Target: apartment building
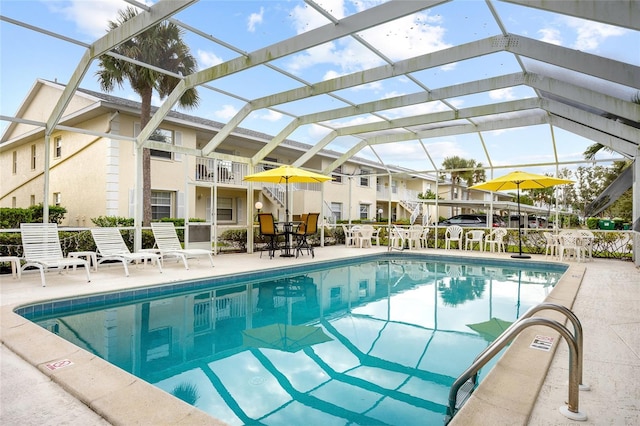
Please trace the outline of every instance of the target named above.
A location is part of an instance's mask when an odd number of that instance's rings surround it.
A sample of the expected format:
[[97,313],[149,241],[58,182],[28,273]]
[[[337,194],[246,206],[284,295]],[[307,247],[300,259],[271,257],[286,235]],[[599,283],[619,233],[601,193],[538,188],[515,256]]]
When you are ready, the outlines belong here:
[[[229,135],[211,156],[205,157],[194,155],[223,127],[222,123],[171,111],[153,134],[151,140],[172,145],[166,149],[151,149],[152,210],[154,219],[165,217],[197,218],[222,226],[246,226],[254,215],[256,201],[262,202],[262,210],[284,219],[285,192],[281,185],[244,182],[243,177],[264,168],[292,163],[312,147],[288,139],[270,153],[260,165],[250,166],[249,159],[273,138],[269,135],[239,128]],[[136,168],[134,137],[140,130],[140,103],[84,89],[78,89],[66,109],[58,126],[49,139],[49,188],[46,203],[65,206],[68,212],[62,226],[92,226],[91,218],[102,216],[133,217]],[[416,213],[432,216],[431,223],[437,219],[435,209],[420,209],[418,194],[429,191],[445,194],[449,191],[448,183],[436,181],[435,176],[383,168],[375,162],[353,157],[332,172],[333,180],[322,184],[297,184],[290,187],[290,206],[293,217],[311,211],[319,211],[326,220],[391,218],[416,220]],[[25,207],[44,202],[45,136],[42,124],[47,120],[64,88],[63,84],[39,79],[34,84],[15,116],[20,120],[10,124],[0,140],[0,207]],[[305,169],[324,171],[341,153],[323,150],[304,164]],[[443,207],[437,214],[448,216],[451,207]]]

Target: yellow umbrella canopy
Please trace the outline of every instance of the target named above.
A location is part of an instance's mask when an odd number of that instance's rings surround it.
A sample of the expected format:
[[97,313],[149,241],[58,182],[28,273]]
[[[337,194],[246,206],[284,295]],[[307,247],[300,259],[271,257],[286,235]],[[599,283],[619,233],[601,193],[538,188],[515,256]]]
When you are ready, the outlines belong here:
[[252,174],[245,176],[243,180],[247,181],[279,183],[305,183],[324,182],[332,179],[331,177],[302,169],[289,165],[284,165],[279,167]]
[[574,183],[573,181],[565,179],[561,179],[547,176],[519,171],[514,171],[504,176],[497,178],[472,186],[470,189],[475,189],[493,191],[520,189],[538,189],[550,187],[557,185],[568,184]]
[[536,174],[519,171],[514,171],[504,176],[471,186],[470,189],[493,191],[510,190],[517,189],[517,197],[519,230],[518,234],[519,240],[519,254],[512,255],[513,258],[530,258],[530,255],[522,255],[522,243],[520,229],[520,206],[519,189],[538,189],[550,187],[558,185],[574,183],[570,180],[562,179]]
[[247,181],[277,183],[286,185],[285,188],[286,193],[285,198],[285,209],[286,219],[289,220],[288,195],[288,183],[311,183],[324,182],[332,179],[332,177],[309,171],[289,165],[284,165],[279,167],[252,174],[245,176],[243,180]]
[[306,347],[333,340],[332,338],[326,335],[321,327],[305,325],[290,325],[279,323],[278,323],[254,329],[242,330],[243,346],[252,347],[274,349],[290,352],[296,352]]
[[498,338],[512,323],[498,318],[493,317],[489,320],[484,322],[472,324],[467,324],[467,328],[468,327],[475,331],[483,337],[488,341],[491,342]]

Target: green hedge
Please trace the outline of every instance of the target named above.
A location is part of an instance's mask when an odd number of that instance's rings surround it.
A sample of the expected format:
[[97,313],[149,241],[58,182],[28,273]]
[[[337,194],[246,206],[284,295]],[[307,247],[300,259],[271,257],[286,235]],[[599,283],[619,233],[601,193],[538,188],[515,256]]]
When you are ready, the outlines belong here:
[[[42,222],[43,214],[43,205],[39,204],[26,208],[0,208],[0,228],[5,229],[19,228],[21,223],[27,223]],[[67,212],[67,210],[63,207],[52,205],[49,208],[49,223],[61,223],[62,220]]]

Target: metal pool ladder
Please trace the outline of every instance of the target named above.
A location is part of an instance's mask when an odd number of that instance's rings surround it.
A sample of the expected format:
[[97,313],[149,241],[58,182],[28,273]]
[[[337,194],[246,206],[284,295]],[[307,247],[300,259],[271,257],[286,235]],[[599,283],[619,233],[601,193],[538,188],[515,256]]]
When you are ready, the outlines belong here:
[[[590,390],[589,386],[582,383],[583,337],[582,327],[579,320],[572,311],[561,305],[550,303],[542,303],[531,308],[515,322],[504,331],[500,336],[478,355],[470,367],[461,374],[452,385],[449,395],[449,404],[444,422],[446,426],[453,418],[456,413],[470,397],[477,385],[477,375],[480,369],[496,355],[524,329],[536,325],[542,325],[550,327],[560,333],[567,343],[569,348],[569,376],[568,403],[559,408],[561,414],[572,420],[579,421],[587,420],[587,414],[579,411],[579,390]],[[532,316],[542,310],[555,310],[565,315],[573,323],[574,333],[573,336],[564,325],[555,320]]]

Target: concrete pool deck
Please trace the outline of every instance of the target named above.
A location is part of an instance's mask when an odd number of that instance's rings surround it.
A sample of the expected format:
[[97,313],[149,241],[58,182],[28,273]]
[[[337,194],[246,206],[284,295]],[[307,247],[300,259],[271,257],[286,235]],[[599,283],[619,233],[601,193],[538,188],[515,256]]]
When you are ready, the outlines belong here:
[[[386,248],[359,249],[333,246],[317,249],[313,260],[307,256],[297,259],[260,257],[259,253],[249,254],[226,254],[215,257],[216,268],[211,268],[207,259],[190,260],[191,269],[187,272],[180,263],[166,262],[163,275],[150,266],[131,268],[131,277],[125,277],[122,266],[107,266],[92,274],[92,283],[86,284],[83,271],[47,274],[47,287],[41,287],[39,273],[25,273],[20,281],[3,274],[0,289],[0,337],[2,341],[0,372],[0,425],[173,424],[217,424],[214,419],[202,412],[89,354],[13,313],[13,308],[25,303],[84,294],[109,291],[214,275],[221,275],[384,252]],[[536,379],[515,371],[487,376],[494,381],[490,389],[477,391],[456,420],[457,424],[510,424],[549,425],[581,424],[588,425],[623,425],[640,424],[640,332],[640,272],[630,261],[596,260],[578,264],[573,263],[562,281],[568,280],[568,290],[550,294],[556,298],[573,301],[573,310],[580,320],[584,331],[584,382],[591,385],[592,391],[580,392],[580,410],[588,416],[587,422],[574,422],[561,415],[558,409],[567,400],[568,356],[567,344],[559,343],[554,355],[550,353],[548,374],[533,368],[529,359],[516,354],[520,366],[503,363],[506,371],[517,367],[535,371]],[[444,255],[477,256],[510,259],[509,255],[488,253],[450,251],[427,249],[419,252]],[[73,365],[53,371],[46,369],[45,364],[64,359],[72,360]],[[534,256],[531,261],[545,260],[544,256]],[[528,336],[524,336],[521,346],[526,346]],[[536,361],[543,357],[535,351]]]

